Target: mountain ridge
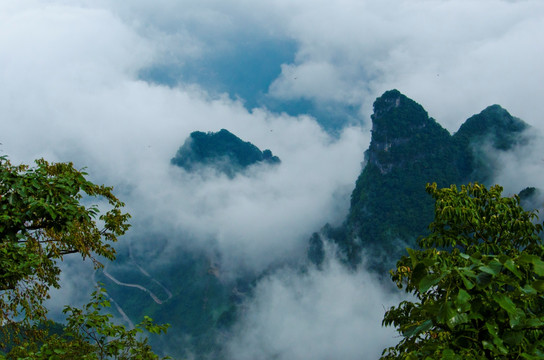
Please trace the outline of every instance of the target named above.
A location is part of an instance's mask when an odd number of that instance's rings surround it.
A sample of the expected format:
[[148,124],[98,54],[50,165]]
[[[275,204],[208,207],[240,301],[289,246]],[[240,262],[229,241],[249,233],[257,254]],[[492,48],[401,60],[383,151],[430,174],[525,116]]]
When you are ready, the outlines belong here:
[[433,201],[425,192],[426,183],[435,182],[441,187],[470,182],[488,182],[496,169],[493,161],[485,161],[490,157],[481,149],[485,143],[488,151],[508,151],[517,145],[527,143],[522,133],[530,127],[521,120],[512,116],[498,104],[490,106],[466,120],[455,134],[451,134],[432,118],[421,105],[395,89],[387,91],[374,102],[372,118],[372,135],[370,145],[364,154],[365,162],[352,193],[349,213],[342,226],[335,228],[328,225],[312,236],[309,247],[309,259],[319,259],[320,241],[331,241],[339,246],[339,255],[351,266],[356,266],[361,262],[364,251],[369,266],[383,272],[394,265],[393,259],[398,258],[406,246],[414,246],[417,238],[426,233],[428,224],[433,220]]

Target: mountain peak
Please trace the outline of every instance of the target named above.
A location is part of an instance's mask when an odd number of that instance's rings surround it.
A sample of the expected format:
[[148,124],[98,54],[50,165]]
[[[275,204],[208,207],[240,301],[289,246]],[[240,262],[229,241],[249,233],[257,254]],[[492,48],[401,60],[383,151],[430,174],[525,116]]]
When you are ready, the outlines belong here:
[[404,95],[394,88],[393,90],[386,91],[383,95],[376,99],[373,105],[373,109],[374,113],[372,116],[373,119],[378,118],[383,114],[391,110],[391,109],[399,107],[402,99],[408,99]]
[[224,128],[217,132],[210,132],[206,133],[199,131],[192,132],[171,160],[172,164],[183,168],[188,171],[193,171],[201,167],[213,168],[218,171],[226,174],[230,177],[252,165],[260,162],[272,164],[276,164],[280,163],[280,159],[267,149],[262,151],[250,142],[246,142]]
[[390,139],[396,139],[409,137],[420,129],[434,122],[434,120],[430,119],[427,113],[421,105],[401,93],[397,90],[389,90],[375,100],[373,107],[375,113],[371,116],[372,122],[372,134],[373,138],[380,142]]
[[422,106],[404,95],[397,90],[391,90],[386,92],[374,102],[374,113],[371,117],[372,121],[372,136],[371,143],[366,155],[368,162],[378,167],[382,174],[390,172],[392,168],[411,161],[414,154],[421,155],[413,149],[418,149],[428,141],[434,142],[449,141],[449,133],[432,119],[428,115]]
[[492,105],[468,119],[454,136],[429,116],[422,106],[396,90],[386,92],[374,102],[374,113],[372,117],[372,136],[370,145],[365,154],[366,164],[357,181],[352,195],[350,212],[343,226],[338,229],[324,229],[324,235],[337,243],[351,265],[356,265],[360,259],[361,250],[366,249],[368,265],[382,270],[391,265],[390,255],[399,253],[407,244],[413,245],[417,237],[426,233],[428,224],[432,221],[434,204],[424,191],[426,183],[435,182],[441,187],[473,181],[486,182],[495,171],[494,162],[483,161],[487,153],[494,154],[480,145],[490,145],[492,149],[507,149],[523,140],[520,133],[529,126],[511,115],[499,105]]
[[457,140],[465,145],[472,143],[486,141],[490,141],[494,147],[500,150],[508,150],[524,139],[519,135],[530,126],[518,118],[514,117],[506,110],[499,105],[495,104],[487,107],[478,114],[472,116],[462,125],[454,136]]

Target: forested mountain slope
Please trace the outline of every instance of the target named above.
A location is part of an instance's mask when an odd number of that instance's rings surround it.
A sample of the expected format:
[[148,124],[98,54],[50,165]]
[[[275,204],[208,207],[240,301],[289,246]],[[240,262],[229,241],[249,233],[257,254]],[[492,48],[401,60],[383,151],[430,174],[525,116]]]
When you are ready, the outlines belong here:
[[424,191],[426,183],[435,182],[441,187],[475,181],[486,183],[491,177],[494,170],[493,154],[498,151],[507,151],[517,144],[527,141],[522,132],[529,127],[526,123],[512,116],[498,105],[493,105],[468,119],[453,136],[432,118],[427,113],[422,106],[396,90],[386,92],[374,102],[374,112],[372,116],[372,136],[369,148],[365,153],[365,165],[357,181],[351,197],[351,206],[347,219],[341,227],[335,228],[326,225],[320,234],[314,234],[310,242],[310,256],[314,262],[320,259],[319,251],[323,240],[328,238],[339,245],[341,254],[350,265],[359,264],[363,251],[368,254],[369,265],[381,271],[388,269],[406,246],[414,246],[418,236],[425,234],[433,216],[433,201]]

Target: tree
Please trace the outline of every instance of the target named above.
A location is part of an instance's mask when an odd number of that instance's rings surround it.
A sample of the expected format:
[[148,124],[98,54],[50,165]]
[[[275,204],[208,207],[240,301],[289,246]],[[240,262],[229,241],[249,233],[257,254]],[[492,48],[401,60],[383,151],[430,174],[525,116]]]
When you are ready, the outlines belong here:
[[[36,161],[36,166],[32,168],[26,165],[13,166],[6,157],[0,157],[0,319],[1,327],[0,348],[4,348],[13,340],[23,340],[23,345],[12,347],[9,358],[26,359],[158,359],[149,346],[145,337],[139,335],[144,330],[154,333],[166,332],[168,325],[156,325],[148,316],[133,329],[127,330],[123,325],[115,325],[112,321],[112,315],[101,312],[110,305],[103,288],[94,292],[91,301],[81,309],[66,305],[67,323],[62,334],[44,334],[36,329],[42,328],[47,310],[42,303],[49,297],[49,287],[59,288],[59,263],[64,255],[78,253],[83,259],[90,258],[96,269],[104,266],[97,260],[100,256],[112,261],[115,257],[115,249],[110,245],[128,230],[130,214],[121,212],[124,204],[113,195],[111,187],[93,184],[85,178],[86,172],[74,168],[72,163],[49,163],[42,159]],[[86,205],[92,199],[102,203]]]
[[70,360],[74,359],[89,360],[104,360],[108,359],[125,360],[133,359],[152,360],[160,358],[152,351],[147,339],[139,336],[144,330],[156,334],[166,332],[168,325],[157,325],[153,323],[152,319],[146,316],[143,321],[129,331],[122,325],[116,325],[112,323],[112,314],[102,314],[101,309],[110,307],[110,303],[106,297],[105,290],[101,288],[92,294],[92,301],[85,305],[83,309],[66,306],[63,312],[67,314],[67,324],[62,335],[55,334],[45,339],[40,347],[34,342],[30,341],[14,348],[8,355],[9,359],[32,360]]
[[[100,267],[97,256],[114,259],[115,251],[109,242],[113,242],[129,228],[128,220],[130,215],[122,212],[123,203],[113,195],[112,188],[93,184],[85,178],[86,173],[75,169],[72,163],[49,163],[42,159],[36,161],[36,166],[32,168],[27,165],[14,166],[4,155],[0,160],[0,320],[4,329],[19,330],[21,324],[27,329],[33,320],[44,319],[46,311],[42,302],[49,297],[49,287],[58,288],[60,269],[58,263],[66,254],[79,253],[83,259],[91,258],[95,267]],[[106,200],[109,210],[101,213],[97,205],[83,205],[91,198]]]
[[398,286],[415,297],[415,301],[404,301],[388,310],[384,316],[383,325],[396,327],[401,335],[401,340],[396,346],[385,349],[380,359],[544,359],[544,249],[541,237],[543,225],[535,222],[537,218],[535,211],[526,211],[521,207],[519,196],[501,197],[502,188],[496,185],[488,189],[479,184],[438,189],[436,184],[427,185],[427,191],[435,200],[435,219],[429,226],[430,234],[419,240],[420,250],[408,249],[408,256],[404,256],[398,261],[396,269],[391,271],[392,278]]

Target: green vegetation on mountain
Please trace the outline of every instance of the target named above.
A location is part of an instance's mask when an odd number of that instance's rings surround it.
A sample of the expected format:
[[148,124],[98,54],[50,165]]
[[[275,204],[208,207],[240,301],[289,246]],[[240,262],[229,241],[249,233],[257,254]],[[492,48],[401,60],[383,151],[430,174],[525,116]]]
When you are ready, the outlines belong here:
[[493,153],[499,151],[507,151],[518,145],[527,143],[527,138],[521,134],[528,128],[528,125],[521,120],[512,116],[504,109],[498,105],[492,105],[483,110],[481,113],[474,115],[465,121],[453,136],[453,138],[457,145],[460,156],[458,157],[457,164],[461,172],[479,181],[488,182],[493,175],[495,163],[493,157]]
[[[133,250],[133,259],[129,258],[120,251],[118,259],[124,266],[107,268],[108,272],[118,280],[125,283],[138,284],[152,291],[161,300],[160,304],[156,303],[146,291],[132,287],[121,286],[102,274],[97,273],[97,280],[103,282],[112,298],[121,305],[129,319],[140,319],[147,314],[159,323],[167,323],[171,324],[168,334],[150,339],[153,348],[161,349],[166,353],[189,359],[192,353],[209,356],[220,348],[218,334],[228,331],[228,327],[233,324],[237,313],[237,306],[241,300],[242,292],[247,291],[247,280],[242,278],[230,281],[225,280],[221,275],[219,266],[210,261],[208,254],[193,250],[176,249],[168,251],[175,253],[175,261],[165,261],[152,266],[152,276],[171,293],[171,297],[155,283],[135,268],[136,263],[149,270],[145,264],[151,250]],[[167,242],[165,238],[155,234],[144,238],[153,238],[154,247],[166,246]],[[178,239],[183,239],[185,234]]]
[[365,156],[366,164],[357,181],[351,199],[351,208],[342,229],[324,228],[321,233],[338,244],[345,259],[351,266],[360,263],[362,251],[366,252],[370,266],[382,271],[393,265],[391,259],[400,256],[406,246],[413,246],[419,236],[427,234],[427,225],[431,222],[433,214],[433,203],[422,191],[428,182],[436,182],[441,187],[473,181],[486,182],[493,173],[492,154],[485,153],[482,146],[487,145],[486,151],[504,151],[523,141],[521,134],[528,126],[497,105],[492,106],[467,120],[455,135],[451,135],[426,113],[423,107],[396,90],[386,92],[375,101],[372,119],[372,139]]
[[[375,101],[374,107],[372,135],[371,143],[366,155],[367,164],[358,179],[351,200],[351,207],[347,223],[349,236],[360,237],[367,247],[389,251],[399,247],[399,243],[391,241],[397,239],[404,241],[411,236],[417,236],[425,231],[426,226],[432,218],[432,203],[418,194],[427,182],[436,181],[443,186],[458,182],[461,177],[455,166],[455,152],[451,151],[453,144],[450,134],[433,119],[429,117],[423,107],[393,89]],[[393,249],[383,249],[391,245]]]
[[183,168],[188,171],[193,171],[201,167],[211,167],[220,172],[224,173],[230,177],[252,165],[257,163],[280,164],[280,159],[267,149],[262,151],[250,142],[245,142],[227,130],[223,129],[216,133],[210,132],[206,133],[198,131],[191,133],[189,137],[176,153],[175,157],[170,160],[172,164]]
[[398,262],[395,270],[391,271],[392,279],[415,297],[415,301],[404,301],[386,312],[383,324],[396,326],[402,340],[395,346],[384,350],[382,359],[544,359],[544,249],[542,238],[543,225],[535,222],[537,216],[535,211],[525,211],[520,205],[520,196],[501,197],[502,189],[498,184],[488,189],[481,184],[470,184],[459,189],[455,186],[439,189],[436,184],[427,186],[427,191],[435,199],[434,220],[430,225],[430,233],[418,241],[421,250],[408,249],[408,256],[403,256]]
[[525,140],[518,134],[527,129],[528,125],[518,118],[513,117],[504,109],[498,105],[492,105],[483,110],[480,114],[474,115],[465,121],[454,135],[456,140],[466,147],[472,142],[486,140],[491,142],[494,148],[501,150],[509,150],[515,145]]

